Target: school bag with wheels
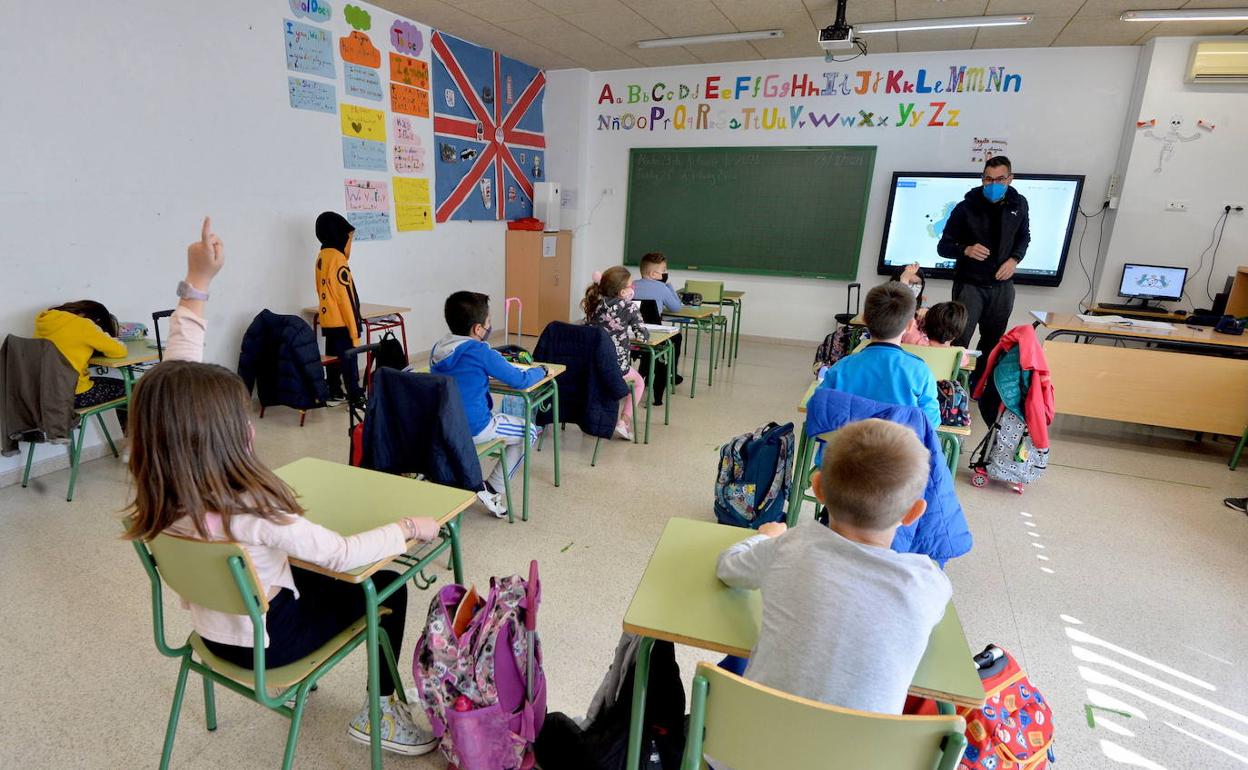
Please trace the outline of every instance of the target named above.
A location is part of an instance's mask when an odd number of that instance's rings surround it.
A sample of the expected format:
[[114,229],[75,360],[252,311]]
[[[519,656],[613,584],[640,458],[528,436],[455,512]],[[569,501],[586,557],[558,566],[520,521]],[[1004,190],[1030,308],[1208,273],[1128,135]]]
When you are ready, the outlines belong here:
[[720,523],[755,529],[765,523],[782,520],[792,478],[794,447],[793,423],[779,424],[772,422],[751,432],[736,437],[721,447],[719,464],[715,487],[715,515]]
[[946,426],[965,427],[970,425],[971,419],[969,408],[969,399],[965,390],[960,383],[954,380],[941,380],[937,382],[938,402],[942,425]]
[[536,623],[540,592],[537,561],[532,561],[527,580],[519,575],[490,579],[488,595],[481,597],[473,586],[447,585],[438,591],[430,605],[425,628],[414,650],[413,673],[420,699],[445,758],[456,770],[527,770],[535,765],[532,747],[545,719],[546,687]]
[[967,749],[959,766],[960,770],[1044,770],[1055,758],[1052,747],[1054,732],[1051,707],[1009,653],[993,644],[974,657],[985,692],[986,701],[982,707],[959,709],[966,722]]
[[833,365],[842,358],[852,352],[854,337],[850,322],[858,313],[862,286],[858,283],[851,283],[847,288],[846,312],[834,315],[837,327],[827,335],[817,349],[811,371],[815,376],[819,376],[821,370]]

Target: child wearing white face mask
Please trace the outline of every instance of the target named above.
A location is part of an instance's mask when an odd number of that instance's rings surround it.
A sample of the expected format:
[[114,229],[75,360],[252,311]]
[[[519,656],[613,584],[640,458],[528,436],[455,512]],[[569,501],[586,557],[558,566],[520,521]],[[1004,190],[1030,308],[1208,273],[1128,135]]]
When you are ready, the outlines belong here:
[[581,306],[585,316],[585,323],[605,329],[614,342],[622,376],[633,388],[633,399],[625,398],[622,405],[622,414],[616,425],[616,435],[631,441],[633,437],[631,426],[634,400],[640,404],[645,393],[645,382],[639,372],[630,366],[630,335],[648,339],[650,334],[644,326],[638,309],[632,302],[634,294],[630,272],[624,266],[615,266],[593,276],[594,282],[587,287]]

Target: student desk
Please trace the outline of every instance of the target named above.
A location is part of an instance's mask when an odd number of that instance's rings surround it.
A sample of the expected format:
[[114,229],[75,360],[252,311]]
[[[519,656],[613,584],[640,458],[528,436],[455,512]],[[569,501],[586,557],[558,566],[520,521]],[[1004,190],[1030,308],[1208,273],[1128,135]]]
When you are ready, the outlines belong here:
[[[1176,324],[1172,330],[1157,330],[1125,324],[1086,323],[1074,315],[1036,312],[1034,317],[1048,330],[1043,345],[1057,397],[1054,410],[1058,413],[1241,437],[1228,465],[1234,470],[1248,436],[1248,337],[1218,334],[1209,327],[1190,327]],[[1078,344],[1098,339],[1142,343],[1144,348]],[[1062,337],[1074,338],[1074,342],[1058,341]]]
[[665,404],[664,424],[669,426],[671,399],[674,388],[674,348],[673,341],[681,332],[657,332],[650,329],[649,340],[634,338],[630,339],[630,348],[646,357],[649,363],[647,379],[647,395],[645,405],[646,410],[644,443],[648,444],[650,436],[651,412],[654,401],[654,376],[655,364],[661,361],[666,363],[666,381],[662,383],[666,397]]
[[[362,344],[371,344],[372,333],[380,333],[392,329],[399,329],[405,356],[409,357],[405,321],[403,313],[411,312],[411,308],[368,303],[360,303],[360,313],[365,329],[365,338]],[[319,324],[319,306],[303,307],[303,312],[313,315],[313,328],[314,334]],[[371,353],[368,353],[368,361],[371,362]]]
[[[546,366],[548,375],[534,385],[521,390],[511,388],[496,380],[490,379],[490,391],[500,395],[512,395],[520,397],[525,405],[525,413],[523,451],[523,484],[522,521],[528,521],[530,493],[530,459],[531,449],[529,434],[537,410],[548,403],[553,412],[552,428],[554,449],[554,484],[557,488],[560,484],[560,454],[559,433],[560,419],[558,386],[556,378],[566,370],[566,366],[559,364],[543,364],[538,361],[535,365]],[[524,365],[516,365],[520,368],[532,368]]]
[[[304,458],[277,469],[276,474],[297,492],[308,520],[347,537],[409,516],[436,518],[441,526],[439,538],[429,543],[408,542],[414,551],[345,572],[335,572],[291,557],[291,564],[353,584],[360,584],[365,597],[366,636],[371,733],[371,759],[374,770],[382,768],[380,736],[380,675],[379,608],[382,602],[449,549],[456,583],[464,582],[458,516],[477,498],[473,492],[311,458]],[[372,575],[384,567],[396,568],[401,576],[379,592],[373,584]],[[401,684],[396,691],[404,698]]]
[[[759,592],[728,588],[716,578],[717,559],[723,549],[758,533],[711,522],[674,518],[668,521],[623,619],[623,630],[641,636],[636,663],[626,770],[635,770],[639,764],[650,656],[655,640],[663,640],[724,654],[748,657],[755,644],[761,620],[761,598]],[[927,649],[909,688],[911,694],[961,706],[978,707],[986,700],[958,615],[950,602],[942,620],[932,632]]]
[[158,360],[159,352],[154,348],[149,346],[149,341],[145,338],[126,342],[127,352],[124,356],[113,358],[98,355],[91,357],[88,361],[89,366],[118,369],[122,372],[125,391],[127,401],[129,400],[134,381],[134,371],[137,366]]
[[704,328],[710,332],[710,347],[708,361],[708,377],[707,386],[711,387],[716,360],[715,353],[715,320],[716,312],[707,306],[684,308],[678,311],[664,311],[662,316],[683,325],[692,325],[696,328],[695,347],[693,358],[693,371],[691,380],[690,395],[691,399],[695,396],[698,370],[698,358],[700,354],[702,333]]

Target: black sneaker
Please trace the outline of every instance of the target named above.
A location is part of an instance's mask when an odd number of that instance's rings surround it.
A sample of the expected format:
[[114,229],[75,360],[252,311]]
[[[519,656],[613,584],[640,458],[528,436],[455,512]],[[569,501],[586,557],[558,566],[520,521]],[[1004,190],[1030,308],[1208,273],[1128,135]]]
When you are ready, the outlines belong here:
[[1226,498],[1223,502],[1227,507],[1242,513],[1248,513],[1248,498]]
[[684,381],[684,376],[677,374],[674,377],[674,385],[681,385]]

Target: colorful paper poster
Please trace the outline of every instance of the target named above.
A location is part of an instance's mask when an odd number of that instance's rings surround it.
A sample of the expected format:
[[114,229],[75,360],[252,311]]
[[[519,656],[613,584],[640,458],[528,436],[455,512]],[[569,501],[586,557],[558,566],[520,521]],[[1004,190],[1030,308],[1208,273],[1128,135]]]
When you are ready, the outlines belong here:
[[284,21],[287,64],[289,70],[334,79],[336,76],[331,33],[327,30],[287,19]]
[[415,25],[400,19],[394,22],[390,31],[390,39],[393,48],[401,53],[412,56],[419,56],[424,46],[423,36],[419,28]]
[[419,145],[421,142],[412,125],[411,118],[395,115],[392,119],[392,141],[396,144]]
[[371,28],[371,15],[363,9],[357,6],[348,4],[344,6],[343,15],[347,23],[356,30],[367,31]]
[[401,113],[421,117],[429,117],[429,95],[427,91],[392,82],[390,86],[391,100],[391,108],[393,112]]
[[429,180],[425,178],[414,178],[392,177],[393,184],[396,219],[396,227],[400,232],[424,230],[431,230],[433,225]]
[[384,91],[376,70],[349,63],[344,63],[344,75],[346,94],[376,101],[383,101]]
[[383,211],[388,212],[390,207],[390,199],[388,183],[382,181],[358,179],[347,179],[344,184],[346,207],[347,211]]
[[386,141],[385,113],[382,111],[345,103],[341,103],[341,122],[342,132],[344,136],[382,142]]
[[425,148],[418,146],[396,144],[392,146],[395,172],[404,174],[413,173],[422,173],[425,169]]
[[429,76],[428,65],[423,61],[391,52],[389,56],[390,70],[390,80],[427,90],[429,86]]
[[299,17],[305,17],[317,22],[328,22],[331,17],[331,8],[329,3],[324,0],[289,0],[289,5],[293,14]]
[[358,242],[363,241],[389,240],[393,237],[390,224],[390,215],[388,211],[379,212],[375,211],[348,211],[345,217],[355,229],[354,241]]
[[364,32],[355,30],[345,37],[340,38],[339,45],[341,55],[344,61],[367,67],[376,68],[380,67],[381,60],[379,51]]
[[382,171],[388,171],[385,143],[352,138],[343,136],[342,140],[343,156],[343,166],[348,169]]
[[333,114],[337,113],[337,100],[335,88],[329,84],[319,81],[296,77],[288,77],[288,83],[290,106],[294,108]]

